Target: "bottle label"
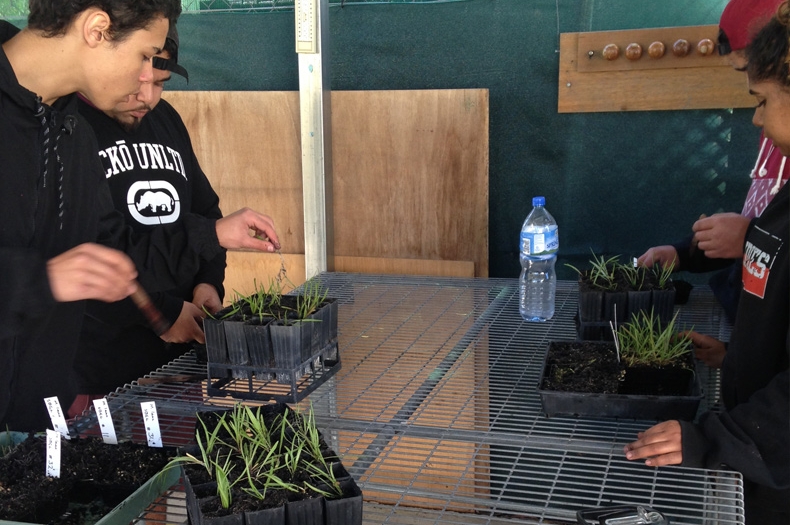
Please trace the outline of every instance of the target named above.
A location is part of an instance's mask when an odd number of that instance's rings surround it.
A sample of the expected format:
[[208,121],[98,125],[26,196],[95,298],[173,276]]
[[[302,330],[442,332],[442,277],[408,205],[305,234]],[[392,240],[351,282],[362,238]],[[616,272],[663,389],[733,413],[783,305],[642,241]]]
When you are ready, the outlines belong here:
[[521,244],[520,249],[522,254],[526,256],[533,255],[548,255],[556,253],[559,247],[558,229],[554,229],[550,231],[541,233],[521,232]]

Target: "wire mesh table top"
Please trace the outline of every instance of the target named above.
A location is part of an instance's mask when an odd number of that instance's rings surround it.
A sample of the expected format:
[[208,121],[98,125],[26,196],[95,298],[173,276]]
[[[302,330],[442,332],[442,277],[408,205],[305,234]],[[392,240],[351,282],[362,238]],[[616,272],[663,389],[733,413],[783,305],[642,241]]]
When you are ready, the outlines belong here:
[[[339,300],[339,348],[344,362],[341,370],[300,404],[312,406],[321,430],[365,494],[364,523],[574,523],[578,508],[624,503],[648,505],[670,516],[673,524],[743,523],[743,491],[741,476],[735,472],[666,467],[656,469],[625,459],[621,448],[656,421],[571,417],[544,417],[537,389],[548,341],[576,339],[577,283],[558,282],[555,317],[544,323],[523,322],[518,312],[518,281],[514,279],[467,279],[330,273],[319,276],[331,296]],[[141,401],[156,400],[164,440],[176,445],[189,442],[193,433],[195,411],[235,402],[206,396],[205,381],[186,383],[156,382],[156,378],[205,373],[191,353],[146,376],[150,380],[122,387],[108,397],[115,419],[122,420],[120,432],[138,438],[143,430],[135,415]],[[677,308],[679,325],[727,340],[730,326],[707,288],[694,289],[688,304]],[[706,397],[701,410],[717,408],[718,374],[701,365]],[[78,424],[90,428],[90,417],[83,418]]]

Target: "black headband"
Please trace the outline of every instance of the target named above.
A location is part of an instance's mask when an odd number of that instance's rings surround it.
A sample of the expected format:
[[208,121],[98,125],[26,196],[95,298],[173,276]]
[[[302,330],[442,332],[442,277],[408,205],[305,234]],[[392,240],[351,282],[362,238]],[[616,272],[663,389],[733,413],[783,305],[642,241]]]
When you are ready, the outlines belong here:
[[155,56],[153,59],[153,67],[157,69],[170,71],[174,73],[178,74],[184,77],[188,82],[188,74],[185,68],[179,65],[173,60]]

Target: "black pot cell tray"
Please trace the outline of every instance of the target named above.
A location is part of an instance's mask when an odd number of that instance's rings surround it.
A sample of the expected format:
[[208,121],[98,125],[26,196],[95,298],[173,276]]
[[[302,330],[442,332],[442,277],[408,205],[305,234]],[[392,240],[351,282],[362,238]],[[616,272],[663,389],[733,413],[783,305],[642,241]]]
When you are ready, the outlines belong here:
[[[671,419],[694,420],[703,396],[698,375],[692,370],[673,368],[661,369],[625,368],[618,365],[613,343],[584,341],[569,343],[550,342],[538,387],[542,407],[546,416],[577,416],[604,417],[645,420],[666,420]],[[573,356],[570,364],[555,360],[553,350],[558,345],[584,345],[588,348],[593,347],[600,356],[588,358]],[[603,384],[597,391],[566,390],[557,380],[568,380],[572,376],[585,376]],[[608,360],[610,371],[597,370],[596,366],[604,366]],[[608,375],[608,380],[601,379]]]

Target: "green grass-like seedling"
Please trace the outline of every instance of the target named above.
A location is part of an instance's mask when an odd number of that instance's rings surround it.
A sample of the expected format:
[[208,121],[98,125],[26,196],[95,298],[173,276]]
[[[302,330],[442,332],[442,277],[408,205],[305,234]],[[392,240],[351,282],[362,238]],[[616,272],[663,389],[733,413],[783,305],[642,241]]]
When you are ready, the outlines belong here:
[[649,315],[644,311],[634,314],[630,322],[624,324],[617,328],[616,335],[621,359],[630,367],[639,366],[666,367],[673,364],[683,366],[682,357],[691,352],[692,346],[690,338],[686,335],[677,334],[675,328],[677,313],[666,326],[662,328],[660,318],[651,310]]
[[566,266],[576,271],[580,277],[588,277],[591,285],[596,288],[603,291],[609,291],[616,288],[615,275],[617,269],[619,265],[619,254],[606,259],[603,255],[599,256],[592,252],[592,259],[589,261],[590,265],[590,270],[582,271],[572,265],[566,263]]

